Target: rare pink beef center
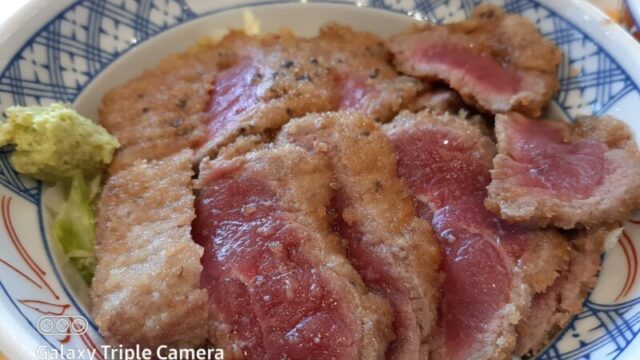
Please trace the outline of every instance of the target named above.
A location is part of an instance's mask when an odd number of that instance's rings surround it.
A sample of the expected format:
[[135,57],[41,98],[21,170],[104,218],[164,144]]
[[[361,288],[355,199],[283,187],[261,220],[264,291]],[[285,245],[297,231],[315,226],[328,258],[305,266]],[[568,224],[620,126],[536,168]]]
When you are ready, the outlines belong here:
[[239,176],[231,171],[218,173],[202,190],[196,201],[197,216],[193,229],[194,239],[206,249],[202,258],[203,270],[200,284],[209,291],[210,305],[218,323],[222,323],[235,344],[240,344],[248,359],[275,359],[285,357],[291,359],[352,359],[357,358],[357,349],[354,345],[355,330],[349,322],[350,316],[341,308],[338,294],[331,290],[320,273],[311,266],[300,249],[305,239],[300,230],[282,217],[275,194],[264,181],[248,176]]
[[437,72],[441,74],[452,73],[458,73],[463,76],[465,81],[472,81],[478,89],[484,89],[489,92],[503,94],[517,94],[520,90],[521,79],[519,74],[513,69],[496,61],[493,57],[478,52],[472,48],[461,44],[451,43],[436,43],[415,49],[414,61],[422,66],[429,66],[445,67],[449,70]]
[[[209,133],[212,137],[235,125],[245,117],[250,116],[252,111],[257,107],[262,100],[258,97],[256,84],[260,77],[258,68],[249,60],[244,60],[233,66],[219,72],[216,77],[209,112]],[[337,105],[337,110],[355,109],[362,105],[362,102],[368,94],[375,91],[375,87],[367,82],[368,76],[363,74],[354,73],[337,76],[334,91],[341,96]]]
[[214,135],[225,130],[229,126],[235,124],[239,118],[243,116],[257,105],[259,101],[254,83],[259,71],[250,61],[242,61],[235,65],[219,72],[216,77],[209,113],[210,117],[209,124],[209,133]]
[[590,197],[596,188],[603,183],[606,173],[606,166],[605,153],[607,149],[603,143],[590,140],[582,140],[574,142],[564,141],[569,132],[569,125],[558,122],[529,119],[514,113],[509,115],[510,119],[505,122],[506,152],[514,161],[512,170],[519,186],[534,188],[550,193],[563,199],[582,199]]
[[508,303],[515,260],[521,256],[526,245],[522,229],[507,225],[483,206],[489,180],[490,161],[480,161],[472,155],[475,151],[473,143],[442,130],[421,128],[401,131],[392,134],[391,138],[399,158],[398,168],[399,174],[407,183],[417,202],[417,206],[421,216],[431,221],[443,248],[442,270],[444,275],[440,308],[440,325],[443,331],[446,352],[449,359],[467,359],[474,350],[474,346],[486,332],[504,305]]

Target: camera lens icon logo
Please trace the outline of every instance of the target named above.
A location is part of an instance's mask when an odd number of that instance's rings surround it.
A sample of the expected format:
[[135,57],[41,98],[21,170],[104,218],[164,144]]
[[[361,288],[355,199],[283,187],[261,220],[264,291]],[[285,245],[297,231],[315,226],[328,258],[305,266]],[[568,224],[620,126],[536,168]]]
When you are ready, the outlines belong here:
[[37,328],[40,333],[44,335],[81,335],[87,332],[88,328],[88,322],[83,316],[44,316],[39,319],[37,323]]

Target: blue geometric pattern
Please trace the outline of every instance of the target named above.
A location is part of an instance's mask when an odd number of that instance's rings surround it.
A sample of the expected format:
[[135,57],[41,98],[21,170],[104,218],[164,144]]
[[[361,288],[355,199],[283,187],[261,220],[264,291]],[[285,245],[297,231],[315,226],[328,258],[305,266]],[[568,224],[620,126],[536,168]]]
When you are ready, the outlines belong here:
[[138,43],[172,26],[183,22],[195,16],[181,0],[144,0],[140,1],[128,0],[87,0],[80,1],[55,18],[25,45],[9,64],[0,77],[0,107],[59,101],[72,102],[91,79],[117,58],[122,53]]
[[0,184],[19,195],[26,200],[34,204],[38,204],[40,193],[40,186],[36,181],[28,177],[24,177],[16,173],[9,160],[12,149],[6,147],[0,150]]
[[[176,25],[195,19],[198,15],[191,11],[184,0],[79,0],[56,16],[31,38],[13,58],[0,75],[0,111],[14,105],[45,104],[54,101],[73,102],[93,78],[125,52],[148,39]],[[543,35],[557,44],[564,52],[565,56],[559,70],[561,86],[555,101],[571,120],[579,115],[602,114],[628,93],[639,91],[637,87],[611,56],[575,26],[535,0],[497,0],[507,11],[521,14],[543,29]],[[640,298],[622,304],[604,305],[587,301],[584,309],[538,358],[543,360],[560,359],[616,359],[640,333]],[[404,13],[416,18],[440,23],[462,20],[468,17],[480,0],[369,0],[368,6]],[[39,203],[39,184],[16,175],[8,160],[9,148],[0,151],[0,184],[33,203]]]
[[[616,359],[640,333],[640,299],[635,299],[630,301],[613,305],[598,304],[589,300],[585,302],[583,310],[558,336],[565,344],[561,353],[556,343],[551,345],[544,352],[538,356],[537,360],[550,360],[554,359],[573,360],[589,358],[601,360]],[[567,351],[567,344],[572,344],[571,350]],[[598,319],[595,323],[593,318]]]

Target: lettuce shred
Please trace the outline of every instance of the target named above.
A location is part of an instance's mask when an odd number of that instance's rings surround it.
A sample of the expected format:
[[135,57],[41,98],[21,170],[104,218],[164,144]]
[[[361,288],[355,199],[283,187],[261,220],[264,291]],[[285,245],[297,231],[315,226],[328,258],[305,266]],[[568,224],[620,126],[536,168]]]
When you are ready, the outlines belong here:
[[96,212],[93,205],[100,190],[101,176],[97,175],[87,178],[80,171],[62,185],[66,187],[66,200],[57,214],[53,226],[53,235],[72,265],[79,273],[86,283],[90,284],[94,274],[96,265],[95,246],[95,234]]

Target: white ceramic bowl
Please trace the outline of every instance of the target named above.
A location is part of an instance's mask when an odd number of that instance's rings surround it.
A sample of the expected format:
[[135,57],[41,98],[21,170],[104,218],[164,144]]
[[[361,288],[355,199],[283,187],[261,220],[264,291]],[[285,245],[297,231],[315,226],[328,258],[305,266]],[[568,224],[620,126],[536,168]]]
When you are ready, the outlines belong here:
[[640,31],[640,0],[625,0],[625,3],[630,13],[632,21],[632,32],[636,32]]
[[[32,0],[18,13],[0,26],[0,108],[58,101],[72,102],[81,113],[96,119],[100,99],[107,90],[132,78],[167,55],[184,49],[203,36],[219,35],[229,28],[243,26],[242,9],[248,6],[260,21],[263,31],[272,31],[287,25],[300,35],[311,35],[325,22],[336,21],[385,36],[403,29],[413,21],[453,21],[467,18],[478,0],[430,0],[313,1],[205,0]],[[69,349],[97,348],[103,341],[89,317],[86,289],[69,267],[46,231],[50,222],[49,209],[56,206],[55,196],[48,195],[40,184],[15,174],[8,161],[8,152],[0,152],[0,303],[0,350],[11,359],[40,358],[63,345]],[[508,11],[522,14],[534,22],[544,36],[556,42],[566,53],[560,69],[561,89],[552,106],[552,113],[572,119],[578,115],[611,114],[625,121],[636,134],[640,134],[640,47],[633,39],[596,9],[582,0],[498,0]],[[640,219],[627,221],[621,240],[608,249],[596,288],[585,304],[584,311],[574,319],[540,355],[539,359],[640,359],[640,296],[637,247],[640,243]],[[61,316],[88,326],[86,334],[52,334],[42,316]]]

